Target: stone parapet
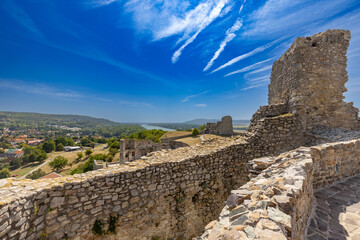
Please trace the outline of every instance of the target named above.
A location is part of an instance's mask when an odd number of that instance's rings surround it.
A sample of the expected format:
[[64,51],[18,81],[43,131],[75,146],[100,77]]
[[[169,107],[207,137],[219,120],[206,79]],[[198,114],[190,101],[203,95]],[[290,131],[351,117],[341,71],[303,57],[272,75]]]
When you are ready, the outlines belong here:
[[360,165],[358,160],[360,155],[360,140],[352,140],[352,141],[327,144],[307,148],[303,147],[271,158],[255,160],[258,164],[273,163],[273,165],[262,171],[262,173],[238,189],[232,191],[220,215],[219,220],[211,222],[205,227],[205,231],[197,240],[214,239],[295,239],[304,239],[308,221],[314,206],[314,190],[334,182],[356,174],[360,172]]

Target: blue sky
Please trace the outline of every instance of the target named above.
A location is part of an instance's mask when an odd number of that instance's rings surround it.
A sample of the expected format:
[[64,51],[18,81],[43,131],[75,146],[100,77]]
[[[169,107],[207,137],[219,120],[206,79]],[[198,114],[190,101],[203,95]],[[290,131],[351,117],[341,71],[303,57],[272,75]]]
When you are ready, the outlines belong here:
[[246,0],[184,0],[65,0],[59,1],[37,0],[0,0],[0,110],[52,113],[67,113],[102,117],[121,122],[180,122],[196,118],[218,118],[229,114],[235,119],[249,119],[259,106],[267,104],[267,87],[272,63],[281,56],[297,36],[309,36],[330,28],[348,29],[352,31],[352,39],[348,54],[348,67],[349,79],[347,86],[346,101],[351,101],[360,108],[360,2],[356,0]]

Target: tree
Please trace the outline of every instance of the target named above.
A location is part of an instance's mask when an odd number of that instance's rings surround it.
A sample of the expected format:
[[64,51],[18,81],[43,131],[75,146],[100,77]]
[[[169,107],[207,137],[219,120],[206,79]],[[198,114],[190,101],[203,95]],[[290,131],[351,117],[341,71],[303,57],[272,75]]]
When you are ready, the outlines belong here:
[[55,142],[52,140],[51,140],[44,142],[44,143],[42,147],[45,152],[49,153],[55,150]]
[[44,162],[45,159],[47,159],[47,154],[46,152],[42,150],[36,149],[35,151],[36,157],[36,161],[40,162]]
[[46,175],[46,173],[41,169],[39,169],[35,171],[28,175],[27,178],[35,180],[33,179],[36,179],[40,178]]
[[78,152],[80,153],[77,153],[78,159],[81,159],[83,157],[83,153],[82,152]]
[[62,143],[58,143],[56,146],[56,151],[63,151],[64,149],[64,145]]
[[28,162],[35,162],[37,157],[35,153],[34,152],[30,154],[28,158]]
[[12,170],[15,169],[19,168],[21,165],[21,160],[19,158],[15,158],[10,161],[10,165]]
[[59,137],[55,139],[55,142],[56,146],[60,144],[64,145],[62,146],[67,146],[67,139],[64,137]]
[[96,144],[95,142],[92,142],[88,145],[94,149]]
[[200,134],[199,130],[196,128],[195,127],[192,131],[192,136],[196,136]]
[[120,142],[118,141],[113,141],[110,145],[109,143],[109,148],[120,149]]
[[4,169],[0,170],[0,179],[7,178],[9,178],[11,176],[10,172],[8,168],[2,168]]
[[109,150],[109,154],[113,156],[117,155],[116,154],[117,152],[118,154],[119,150],[115,148],[110,148]]
[[75,146],[75,142],[72,138],[68,138],[67,141],[67,145],[70,146]]
[[55,172],[59,172],[67,165],[68,161],[67,159],[62,156],[58,156],[53,159],[55,160],[52,160],[49,164],[49,165],[52,169]]
[[86,156],[90,156],[93,152],[91,149],[87,149],[85,152]]
[[200,126],[200,131],[204,130],[206,126],[206,124],[204,124]]
[[87,138],[82,138],[80,141],[81,145],[84,146],[89,146],[90,142],[91,141]]

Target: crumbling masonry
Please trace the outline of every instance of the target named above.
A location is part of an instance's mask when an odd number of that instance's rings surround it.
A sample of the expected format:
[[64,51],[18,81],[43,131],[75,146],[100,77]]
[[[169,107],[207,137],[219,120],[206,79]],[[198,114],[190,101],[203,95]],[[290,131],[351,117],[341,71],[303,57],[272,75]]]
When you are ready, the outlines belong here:
[[[348,103],[343,102],[344,85],[347,80],[346,67],[346,50],[349,44],[350,32],[341,30],[330,30],[307,38],[298,38],[287,52],[274,64],[269,89],[269,106],[263,106],[254,114],[245,138],[237,137],[204,141],[197,146],[154,152],[139,160],[116,167],[56,179],[32,180],[18,180],[12,179],[0,180],[0,239],[38,239],[43,236],[53,239],[193,239],[304,239],[308,221],[315,206],[314,190],[360,172],[360,139],[360,133],[352,130],[358,130],[358,110]],[[311,147],[306,143],[320,143],[325,140],[335,142]]]

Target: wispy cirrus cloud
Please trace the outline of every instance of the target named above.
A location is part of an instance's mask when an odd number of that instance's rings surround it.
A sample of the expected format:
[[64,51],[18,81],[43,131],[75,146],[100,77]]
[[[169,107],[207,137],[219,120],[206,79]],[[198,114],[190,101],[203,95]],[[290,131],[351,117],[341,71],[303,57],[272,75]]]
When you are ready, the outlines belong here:
[[30,84],[23,81],[10,79],[1,79],[0,77],[0,88],[18,91],[20,92],[27,93],[49,97],[64,100],[73,101],[83,99],[87,98],[86,97],[86,96],[76,91],[69,89],[62,90],[56,89],[47,85],[38,83],[32,83]]
[[271,59],[267,59],[256,63],[249,66],[243,68],[239,70],[234,71],[229,73],[224,76],[225,77],[240,73],[249,71],[254,69],[260,65],[273,59],[275,58],[269,58]]
[[233,26],[229,29],[227,30],[225,39],[221,42],[219,47],[217,51],[215,53],[212,58],[207,64],[203,70],[204,71],[206,71],[211,68],[214,62],[220,55],[224,50],[227,44],[228,43],[233,40],[236,36],[235,32],[239,30],[242,26],[242,20],[238,19],[237,19]]
[[[199,4],[194,10],[190,12],[188,16],[183,19],[179,20],[175,20],[174,24],[169,26],[169,30],[165,30],[165,32],[170,32],[166,34],[172,33],[177,31],[179,26],[181,30],[184,26],[189,26],[188,19],[195,19],[190,22],[190,29],[184,32],[184,36],[188,36],[190,31],[196,26],[197,30],[190,38],[188,38],[185,42],[179,49],[175,51],[171,59],[172,63],[176,63],[181,55],[183,50],[196,39],[199,34],[210,24],[217,18],[220,16],[222,10],[227,2],[227,0],[220,0],[215,6],[211,6],[214,5],[208,2],[203,3]],[[185,20],[185,24],[181,23]],[[189,15],[193,17],[188,18]],[[203,16],[200,18],[198,17]]]
[[154,106],[152,104],[143,102],[139,102],[126,100],[121,100],[116,102],[122,105],[126,105],[132,107],[140,107],[153,108]]
[[211,91],[206,91],[196,94],[185,97],[181,102],[187,102],[191,99],[198,97],[205,94],[209,93]]
[[254,74],[266,71],[272,69],[272,65],[268,65],[268,66],[263,67],[256,70],[250,72],[245,75],[246,77],[252,74]]
[[247,90],[255,88],[264,86],[268,84],[269,83],[270,75],[265,75],[265,76],[254,78],[247,78],[246,84],[247,82],[248,86],[244,88],[241,89],[243,90]]
[[[243,23],[242,19],[238,18],[232,26],[232,27],[227,30],[226,33],[225,39],[221,42],[219,47],[217,51],[214,54],[212,58],[207,64],[203,70],[204,71],[206,71],[211,68],[214,62],[220,55],[225,49],[226,45],[236,37],[235,31],[236,32],[242,27]],[[239,14],[241,14],[242,11],[245,3],[246,3],[246,0],[244,0],[244,1],[241,5],[239,10]]]
[[237,57],[232,59],[211,72],[212,73],[216,72],[227,67],[232,65],[242,60],[252,56],[258,53],[262,52],[271,47],[282,40],[283,39],[278,39],[274,41],[259,47],[247,53],[241,55]]
[[19,24],[32,33],[38,38],[43,39],[45,38],[44,34],[40,31],[38,27],[31,17],[21,8],[18,4],[11,0],[2,0],[2,7],[5,8],[9,15]]
[[210,25],[214,20],[227,14],[231,9],[233,0],[205,0],[195,5],[190,1],[174,0],[164,0],[160,1],[148,0],[130,0],[124,3],[122,1],[110,0],[100,0],[96,1],[89,1],[95,7],[108,5],[113,2],[117,2],[123,6],[126,12],[132,14],[133,21],[137,32],[144,34],[151,33],[153,41],[158,41],[169,37],[178,35],[180,36],[177,41],[177,44],[183,43],[172,55],[171,60],[173,63],[177,62],[184,49],[194,41],[202,31]]
[[247,36],[280,36],[285,32],[297,32],[313,28],[315,23],[318,24],[324,23],[337,14],[346,9],[351,5],[356,4],[356,0],[331,0],[333,1],[323,0],[316,1],[308,0],[267,0],[264,5],[254,11],[248,16],[249,25],[247,29],[243,34]]
[[70,89],[61,89],[55,88],[45,84],[39,83],[28,83],[24,81],[11,79],[4,79],[0,78],[0,88],[3,89],[13,90],[18,92],[31,94],[57,99],[64,101],[76,102],[83,101],[87,101],[92,100],[92,101],[109,103],[125,105],[129,107],[141,107],[150,108],[155,107],[149,103],[130,100],[121,99],[113,98],[107,98],[99,97],[95,95],[90,95],[81,93],[77,91]]
[[92,0],[86,3],[86,4],[90,6],[91,7],[100,7],[108,5],[117,1],[118,0]]
[[[89,43],[84,43],[80,40],[78,45],[76,42],[80,39],[76,39],[72,45],[66,45],[55,42],[51,40],[46,39],[43,33],[39,30],[37,26],[30,16],[24,11],[20,5],[16,4],[11,0],[4,0],[5,2],[4,6],[7,11],[13,19],[25,28],[30,31],[34,33],[35,38],[32,39],[41,43],[60,50],[96,61],[98,61],[128,72],[135,74],[144,76],[145,79],[154,80],[167,86],[171,87],[175,87],[175,83],[172,81],[148,72],[144,70],[131,66],[125,63],[115,59],[111,57],[106,53],[99,49],[94,47]],[[97,3],[100,5],[104,5],[109,4],[116,1],[104,1],[93,1],[93,3]],[[73,31],[67,29],[68,33]]]
[[207,104],[201,103],[203,104],[195,104],[196,107],[207,107]]

